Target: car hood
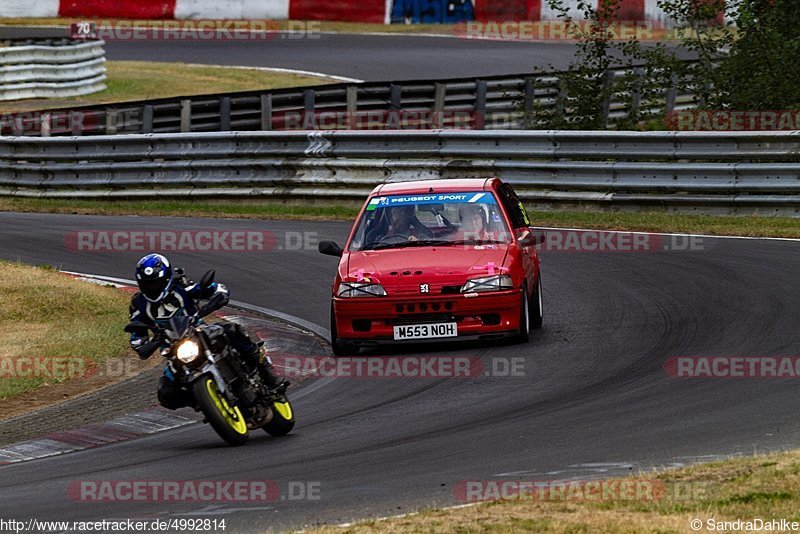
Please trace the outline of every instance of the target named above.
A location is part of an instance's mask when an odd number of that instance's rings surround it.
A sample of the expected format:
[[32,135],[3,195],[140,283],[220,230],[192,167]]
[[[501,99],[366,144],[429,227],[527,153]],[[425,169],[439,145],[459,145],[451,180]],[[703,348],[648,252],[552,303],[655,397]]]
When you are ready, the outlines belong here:
[[408,248],[349,252],[345,276],[351,280],[367,278],[383,285],[390,295],[419,294],[421,285],[428,284],[430,294],[441,293],[446,286],[445,292],[452,291],[455,286],[461,287],[468,278],[493,274],[500,274],[506,270],[504,265],[508,255],[508,245],[497,245]]

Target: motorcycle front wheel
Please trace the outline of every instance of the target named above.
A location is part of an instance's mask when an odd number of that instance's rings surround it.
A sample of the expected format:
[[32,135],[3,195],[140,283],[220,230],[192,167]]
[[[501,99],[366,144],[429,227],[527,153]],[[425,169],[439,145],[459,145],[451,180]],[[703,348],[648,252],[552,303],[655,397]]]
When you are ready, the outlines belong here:
[[249,434],[245,419],[237,406],[231,406],[219,389],[215,381],[211,375],[204,375],[192,385],[192,391],[198,405],[205,416],[207,421],[223,440],[232,445],[243,445],[248,440]]

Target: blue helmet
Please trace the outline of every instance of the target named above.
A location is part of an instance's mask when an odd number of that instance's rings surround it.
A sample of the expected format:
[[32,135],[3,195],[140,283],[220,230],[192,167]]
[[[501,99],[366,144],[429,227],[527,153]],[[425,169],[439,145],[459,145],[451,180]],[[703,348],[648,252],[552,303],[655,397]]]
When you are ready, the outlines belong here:
[[136,267],[135,276],[140,290],[147,300],[153,302],[159,302],[168,294],[171,289],[173,280],[173,270],[168,260],[165,256],[158,254],[150,254],[140,259]]

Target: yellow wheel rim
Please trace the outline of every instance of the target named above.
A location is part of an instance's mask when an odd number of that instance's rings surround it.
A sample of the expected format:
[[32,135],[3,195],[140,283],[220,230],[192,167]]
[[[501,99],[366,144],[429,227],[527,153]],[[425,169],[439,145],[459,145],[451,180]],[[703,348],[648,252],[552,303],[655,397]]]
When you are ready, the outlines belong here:
[[286,402],[275,402],[273,405],[274,410],[283,418],[286,420],[292,420],[293,414],[292,409],[290,404],[287,400]]
[[232,409],[220,392],[213,379],[209,378],[206,381],[206,387],[209,394],[220,414],[222,414],[228,425],[235,431],[240,434],[246,434],[248,431],[246,423],[239,408],[235,406]]

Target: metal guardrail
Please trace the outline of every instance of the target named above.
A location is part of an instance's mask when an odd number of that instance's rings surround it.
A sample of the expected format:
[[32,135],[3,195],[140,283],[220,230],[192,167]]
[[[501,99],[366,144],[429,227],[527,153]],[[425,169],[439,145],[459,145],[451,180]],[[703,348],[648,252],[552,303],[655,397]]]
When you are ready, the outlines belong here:
[[66,198],[253,198],[362,200],[377,183],[415,179],[498,176],[514,185],[521,197],[537,207],[578,203],[630,209],[654,208],[730,211],[751,210],[797,214],[800,209],[800,132],[620,132],[542,131],[316,132],[247,132],[47,138],[20,137],[0,139],[0,196]]
[[38,44],[30,44],[32,40],[16,41],[4,41],[0,47],[0,101],[30,98],[57,98],[84,95],[104,90],[106,77],[104,41],[75,41],[68,39],[47,39]]
[[[249,131],[334,129],[389,129],[391,122],[388,113],[410,121],[406,129],[444,128],[483,129],[517,129],[542,127],[532,118],[531,111],[571,113],[569,109],[562,110],[558,73],[425,81],[346,83],[312,87],[193,96],[55,110],[56,113],[80,113],[87,117],[80,135],[99,135],[225,131]],[[664,88],[645,95],[627,92],[617,92],[606,105],[609,125],[627,117],[634,108],[643,114],[660,114],[694,107],[698,103],[694,92]],[[629,76],[645,76],[642,70],[617,68],[609,71],[608,83]],[[34,122],[14,135],[40,135],[40,129]]]

